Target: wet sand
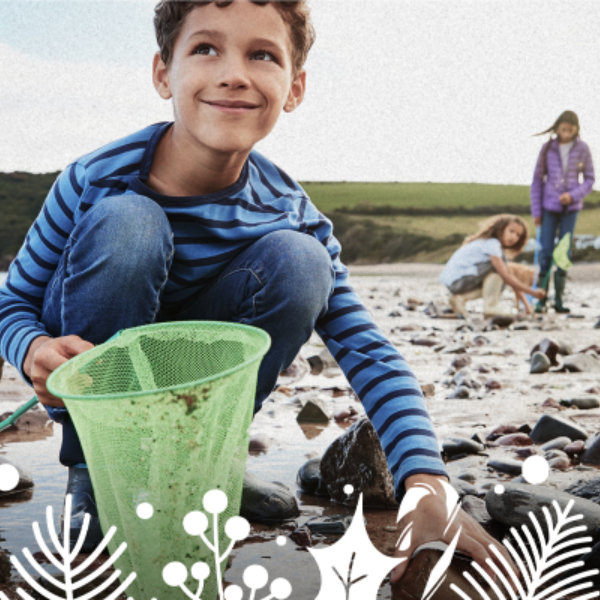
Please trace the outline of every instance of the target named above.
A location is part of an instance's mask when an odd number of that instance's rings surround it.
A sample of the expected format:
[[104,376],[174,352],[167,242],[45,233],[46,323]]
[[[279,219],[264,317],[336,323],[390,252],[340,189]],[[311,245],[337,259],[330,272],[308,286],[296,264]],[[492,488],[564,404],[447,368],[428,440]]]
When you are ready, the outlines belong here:
[[[383,331],[408,360],[422,385],[433,384],[434,393],[426,401],[440,442],[447,436],[469,437],[478,430],[484,434],[498,424],[533,425],[545,410],[555,415],[558,411],[540,406],[549,396],[557,400],[585,395],[587,390],[600,385],[598,373],[563,373],[529,374],[529,352],[545,336],[572,345],[574,352],[598,342],[600,335],[594,325],[600,317],[597,294],[600,265],[576,265],[570,272],[566,303],[573,309],[573,316],[548,314],[542,321],[530,319],[525,330],[468,331],[461,320],[429,317],[425,310],[431,301],[440,308],[446,305],[447,294],[436,280],[440,265],[401,264],[393,265],[356,266],[352,270],[353,284]],[[296,491],[296,471],[307,459],[318,457],[345,428],[332,421],[326,426],[301,426],[295,421],[299,406],[294,398],[312,389],[327,396],[331,414],[351,405],[364,414],[339,369],[331,369],[319,375],[284,377],[251,426],[251,437],[261,439],[267,447],[265,452],[248,456],[247,469],[267,480],[279,480]],[[36,485],[29,499],[9,498],[0,499],[0,547],[15,553],[25,546],[36,548],[30,522],[43,519],[46,505],[53,505],[56,515],[60,514],[67,472],[57,461],[61,426],[55,426],[41,439],[0,439],[0,455],[29,472]],[[288,538],[284,547],[277,545],[276,537],[289,534],[290,529],[253,526],[249,539],[235,551],[225,579],[229,582],[240,581],[244,567],[258,561],[269,569],[270,577],[285,576],[293,586],[292,598],[313,599],[319,591],[319,574],[311,555]],[[462,345],[467,346],[474,372],[480,367],[499,383],[499,389],[478,392],[472,400],[448,400],[451,389],[445,386],[446,372],[456,355],[447,351]],[[391,553],[395,539],[395,511],[365,511],[368,530],[375,545],[383,552]],[[0,413],[13,409],[30,398],[31,390],[19,380],[15,370],[6,364],[0,388]],[[298,492],[301,515],[296,521],[298,526],[316,515],[353,514],[353,509]],[[451,476],[466,468],[477,472],[476,488],[482,489],[508,477],[486,470],[487,456],[473,456],[447,464]],[[552,471],[549,484],[561,489],[578,479],[598,476],[598,469],[577,467],[564,472]],[[591,434],[600,431],[600,410],[581,411],[572,408],[559,413],[573,418]],[[300,351],[304,358],[319,353],[323,345],[315,335]],[[504,291],[503,308],[512,311],[513,293]],[[378,598],[392,598],[388,582],[382,586]],[[488,342],[482,346],[471,345],[475,335],[484,335]],[[508,449],[494,449],[489,454],[515,457]],[[334,542],[335,538],[314,538],[315,545]],[[414,344],[419,337],[436,343],[430,346]],[[470,306],[475,317],[482,306],[474,301]],[[475,330],[484,323],[474,318]]]

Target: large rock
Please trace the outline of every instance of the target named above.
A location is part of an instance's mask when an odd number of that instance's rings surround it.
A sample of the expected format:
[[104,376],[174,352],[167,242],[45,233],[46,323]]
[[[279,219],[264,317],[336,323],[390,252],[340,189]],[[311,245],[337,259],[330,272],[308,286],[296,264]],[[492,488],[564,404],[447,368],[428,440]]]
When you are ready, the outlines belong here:
[[319,458],[313,458],[306,462],[298,471],[296,479],[297,484],[303,492],[310,494],[321,496],[327,496],[328,492],[323,486],[320,467],[321,459]]
[[559,491],[551,487],[525,484],[508,483],[504,485],[504,492],[500,495],[493,489],[486,494],[486,507],[491,516],[505,525],[519,527],[524,524],[530,525],[531,521],[528,515],[531,511],[542,525],[546,523],[542,508],[549,507],[554,522],[556,522],[556,512],[551,503],[556,500],[561,510],[564,510],[570,501],[574,499],[574,505],[569,514],[571,516],[581,514],[584,519],[577,524],[585,524],[588,528],[588,533],[594,537],[600,532],[600,506],[591,501],[574,496],[568,493]]
[[[355,503],[362,491],[364,507],[395,508],[398,504],[395,498],[393,480],[379,439],[369,419],[365,418],[358,421],[328,447],[321,460],[321,476],[323,485],[332,499],[344,503]],[[343,488],[348,484],[353,485],[354,491],[351,495],[347,495]]]
[[576,496],[590,500],[600,505],[600,478],[591,480],[580,480],[565,489],[565,491]]
[[534,427],[530,435],[531,439],[537,444],[542,444],[555,438],[563,436],[569,437],[572,441],[578,439],[587,440],[588,434],[572,420],[564,419],[557,416],[544,414],[540,418]]
[[240,514],[251,522],[270,523],[283,521],[295,518],[299,515],[299,509],[295,498],[286,486],[279,482],[265,482],[247,471],[244,477],[244,483],[241,504]]
[[586,443],[585,449],[584,453],[582,457],[582,462],[585,464],[599,466],[600,464],[600,435],[596,435],[595,437],[589,439]]

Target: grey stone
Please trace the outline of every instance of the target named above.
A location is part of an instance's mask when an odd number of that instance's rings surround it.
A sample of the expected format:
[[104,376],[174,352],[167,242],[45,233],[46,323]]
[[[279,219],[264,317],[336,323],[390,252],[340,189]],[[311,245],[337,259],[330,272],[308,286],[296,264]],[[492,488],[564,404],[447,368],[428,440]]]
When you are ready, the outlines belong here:
[[597,435],[592,438],[589,438],[586,443],[585,450],[581,459],[583,464],[598,466],[600,465],[600,435]]
[[297,474],[296,481],[301,490],[307,493],[321,496],[328,495],[327,490],[323,487],[320,467],[321,459],[319,458],[313,458],[306,462],[299,470]]
[[479,523],[483,525],[489,523],[492,518],[487,509],[486,506],[485,500],[474,495],[466,495],[461,498],[461,506],[464,511],[475,519]]
[[480,388],[481,384],[474,378],[472,373],[467,368],[463,368],[454,375],[453,379],[453,383],[457,386],[461,386],[476,390]]
[[564,399],[560,400],[560,405],[567,407],[575,407],[582,410],[594,409],[600,407],[600,400],[595,397],[592,396],[588,397],[584,397]]
[[319,398],[310,398],[304,405],[297,416],[298,423],[327,423],[330,421],[331,417],[323,400]]
[[459,354],[451,363],[451,367],[458,371],[471,364],[472,360],[468,354]]
[[305,526],[308,527],[312,534],[332,535],[341,536],[346,532],[352,521],[352,516],[346,515],[329,515],[331,516],[319,517],[314,517],[305,522]]
[[547,486],[507,483],[502,494],[498,494],[492,489],[486,494],[486,508],[493,518],[508,526],[518,527],[524,524],[532,524],[528,515],[531,511],[542,525],[546,521],[541,507],[547,506],[552,514],[556,520],[556,512],[552,505],[553,500],[557,501],[560,509],[564,509],[570,501],[574,499],[574,505],[570,511],[570,515],[582,514],[584,519],[577,524],[585,524],[588,528],[588,532],[593,536],[600,526],[600,506],[595,503],[555,489]]
[[262,522],[267,523],[278,522],[295,518],[299,515],[299,509],[295,498],[284,484],[277,482],[265,482],[247,471],[244,477],[244,482],[240,515],[252,522]]
[[534,353],[531,357],[530,364],[530,374],[538,374],[548,372],[551,366],[551,362],[549,358],[543,353],[538,351]]
[[579,353],[565,357],[563,364],[562,370],[573,372],[596,372],[600,371],[600,360],[590,354]]
[[567,342],[563,340],[562,340],[558,342],[558,353],[561,355],[566,356],[572,354],[573,352],[572,346]]
[[470,389],[464,386],[458,386],[448,397],[448,399],[466,399],[470,398]]
[[476,482],[477,478],[477,473],[467,470],[463,470],[465,471],[462,471],[456,475],[456,479],[463,480],[469,483],[473,484]]
[[565,436],[573,440],[581,439],[585,440],[589,435],[573,421],[561,418],[554,415],[543,414],[534,427],[530,435],[535,444],[542,444],[557,437]]
[[542,451],[546,451],[556,449],[560,449],[560,450],[564,449],[567,445],[571,443],[571,439],[566,436],[561,436],[552,439],[542,445],[541,448]]
[[460,499],[466,496],[476,496],[477,492],[477,488],[472,484],[460,479],[452,480],[452,485],[458,494]]
[[0,584],[8,583],[10,579],[11,567],[10,559],[8,553],[1,549],[0,550]]
[[600,505],[600,478],[591,480],[580,480],[565,489],[565,492],[583,498],[590,500]]
[[554,456],[553,458],[547,459],[549,465],[551,469],[556,470],[564,471],[568,470],[571,465],[570,459],[567,455],[563,453],[562,455]]
[[488,461],[487,466],[497,471],[511,475],[520,475],[522,471],[522,467],[523,463],[520,461],[508,458],[495,458]]
[[[327,448],[321,460],[321,475],[323,484],[331,498],[342,503],[355,504],[360,493],[363,492],[363,502],[365,507],[394,508],[398,506],[395,496],[393,480],[379,439],[369,419],[361,418]],[[354,493],[348,496],[343,487],[348,484],[353,485]]]
[[442,451],[448,459],[459,455],[476,454],[484,450],[484,446],[473,440],[460,437],[451,437],[443,440],[442,445]]

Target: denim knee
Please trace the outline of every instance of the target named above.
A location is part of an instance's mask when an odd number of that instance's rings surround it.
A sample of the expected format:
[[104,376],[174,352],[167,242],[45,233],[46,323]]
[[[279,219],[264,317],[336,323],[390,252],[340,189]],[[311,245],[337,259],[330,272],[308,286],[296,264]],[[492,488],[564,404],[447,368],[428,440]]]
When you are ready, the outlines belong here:
[[162,266],[173,253],[173,238],[171,228],[163,209],[155,201],[142,196],[127,195],[105,198],[88,210],[74,230],[70,245],[86,251],[93,249],[95,265],[113,269],[121,281],[140,275],[147,276],[148,271],[158,266]]
[[276,293],[285,300],[289,308],[302,313],[306,312],[318,314],[325,309],[334,286],[334,272],[330,256],[325,246],[311,235],[289,230],[280,230],[264,236],[264,262],[276,265]]

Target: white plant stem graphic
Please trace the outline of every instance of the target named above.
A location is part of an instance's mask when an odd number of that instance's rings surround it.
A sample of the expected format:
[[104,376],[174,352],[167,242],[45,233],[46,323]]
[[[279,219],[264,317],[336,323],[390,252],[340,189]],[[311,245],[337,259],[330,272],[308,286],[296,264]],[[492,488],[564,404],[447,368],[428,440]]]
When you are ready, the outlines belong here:
[[[506,560],[495,546],[490,545],[490,550],[497,558],[504,568],[508,576],[490,559],[486,562],[498,579],[504,590],[476,562],[471,563],[474,569],[493,591],[498,600],[561,600],[566,597],[592,588],[594,583],[589,579],[599,573],[598,569],[580,570],[585,564],[582,560],[565,561],[579,557],[589,552],[591,547],[583,545],[593,542],[591,537],[572,537],[586,531],[586,525],[574,526],[573,523],[582,519],[582,515],[568,516],[575,502],[571,499],[565,509],[561,510],[556,500],[552,503],[557,516],[555,524],[547,507],[542,508],[547,527],[547,538],[538,520],[531,511],[529,515],[537,540],[527,525],[521,525],[523,536],[514,527],[510,530],[517,546],[505,539],[504,544],[521,574],[522,580],[515,574]],[[463,575],[482,600],[492,599],[470,573],[465,571]],[[586,600],[600,597],[600,591],[593,590],[577,596],[572,600]],[[450,588],[464,600],[473,600],[470,596],[453,583]],[[560,576],[560,581],[553,583]]]
[[[62,592],[64,595],[58,596],[42,586],[31,574],[16,556],[11,556],[11,561],[18,572],[34,591],[49,600],[90,600],[102,593],[114,583],[122,573],[117,569],[90,592],[77,596],[77,591],[92,582],[110,568],[123,553],[128,545],[123,541],[111,557],[90,574],[85,575],[86,571],[101,554],[115,534],[116,527],[111,527],[104,538],[91,554],[77,566],[72,566],[83,546],[89,525],[90,518],[88,514],[85,515],[79,536],[72,550],[70,548],[70,526],[72,499],[70,494],[65,497],[64,534],[62,542],[60,541],[55,528],[52,506],[46,508],[46,523],[49,536],[59,560],[51,550],[43,536],[39,523],[33,522],[32,527],[35,539],[40,549],[48,561],[62,573],[63,582],[50,574],[34,557],[28,547],[22,548],[23,555],[31,567],[47,582]],[[136,576],[133,572],[110,595],[102,596],[103,600],[114,600],[127,589]],[[26,600],[35,600],[24,590],[17,587],[17,593]],[[5,594],[0,594],[0,600],[8,600]]]

